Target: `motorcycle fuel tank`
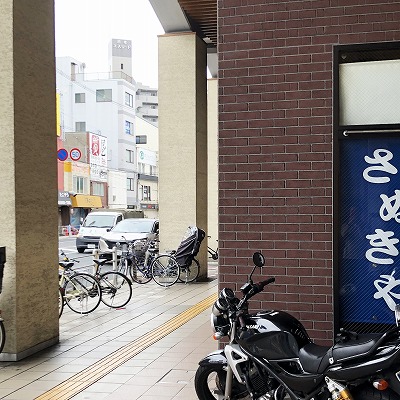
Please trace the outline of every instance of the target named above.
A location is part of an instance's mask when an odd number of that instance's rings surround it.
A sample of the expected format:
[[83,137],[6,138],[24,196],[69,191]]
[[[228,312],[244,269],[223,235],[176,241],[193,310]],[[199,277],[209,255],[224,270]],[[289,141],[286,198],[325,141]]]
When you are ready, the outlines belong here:
[[294,358],[298,358],[299,349],[311,341],[303,325],[295,318],[286,312],[280,311],[265,311],[247,317],[245,320],[246,329],[239,330],[237,340],[240,345],[256,357],[262,357],[271,360]]

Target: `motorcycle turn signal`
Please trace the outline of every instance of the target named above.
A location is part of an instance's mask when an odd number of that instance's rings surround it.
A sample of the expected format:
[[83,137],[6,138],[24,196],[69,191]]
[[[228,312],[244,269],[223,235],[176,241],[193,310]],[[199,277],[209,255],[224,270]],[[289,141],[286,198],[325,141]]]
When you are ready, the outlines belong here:
[[389,386],[388,382],[384,379],[380,379],[372,382],[374,388],[380,391],[386,390]]

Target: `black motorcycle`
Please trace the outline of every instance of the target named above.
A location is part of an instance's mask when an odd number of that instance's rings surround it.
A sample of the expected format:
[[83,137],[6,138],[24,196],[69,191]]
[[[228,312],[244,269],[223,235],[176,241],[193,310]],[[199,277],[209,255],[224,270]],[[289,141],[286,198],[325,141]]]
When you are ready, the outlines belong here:
[[374,334],[359,334],[342,330],[331,347],[317,345],[313,343],[302,324],[294,317],[285,312],[276,310],[260,312],[256,314],[248,314],[248,300],[263,290],[265,286],[275,281],[274,277],[256,284],[251,280],[256,267],[264,266],[264,256],[257,252],[253,254],[254,267],[247,282],[241,289],[243,297],[240,301],[229,288],[223,289],[213,306],[211,321],[217,339],[230,335],[230,340],[224,349],[212,353],[200,361],[195,378],[195,388],[199,400],[232,400],[236,399],[275,400],[343,400],[400,400],[400,308],[395,310],[396,327],[384,333]]

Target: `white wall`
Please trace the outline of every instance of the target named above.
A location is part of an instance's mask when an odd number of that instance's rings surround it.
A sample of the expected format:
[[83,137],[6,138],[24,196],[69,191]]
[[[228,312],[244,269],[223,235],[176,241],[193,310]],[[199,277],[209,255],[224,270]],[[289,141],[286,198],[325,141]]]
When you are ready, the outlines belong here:
[[109,170],[108,177],[108,190],[109,204],[109,208],[120,208],[124,209],[127,208],[127,204],[126,183],[127,176],[125,172],[113,170]]

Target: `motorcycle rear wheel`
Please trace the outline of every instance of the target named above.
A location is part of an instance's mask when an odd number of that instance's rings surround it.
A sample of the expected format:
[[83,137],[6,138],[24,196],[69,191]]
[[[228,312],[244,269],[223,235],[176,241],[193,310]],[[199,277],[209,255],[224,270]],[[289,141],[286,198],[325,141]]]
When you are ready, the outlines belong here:
[[364,386],[359,390],[354,393],[352,393],[353,395],[354,400],[400,400],[400,396],[392,391],[390,390],[380,391],[376,390],[373,388],[368,386]]
[[[226,372],[223,365],[209,364],[210,365],[199,366],[196,372],[195,379],[195,388],[197,396],[201,400],[215,400],[224,394]],[[234,400],[238,399],[243,400],[250,400],[251,398],[244,385],[241,385],[234,379],[231,399]]]

